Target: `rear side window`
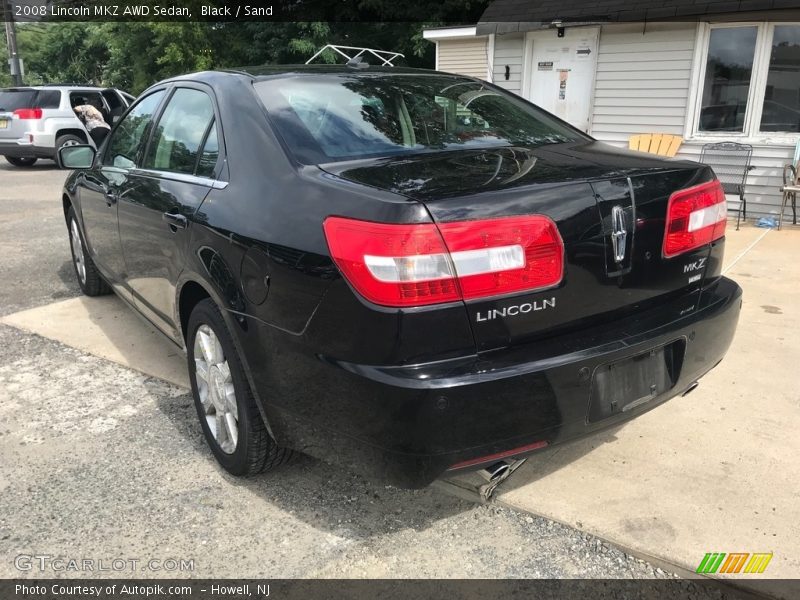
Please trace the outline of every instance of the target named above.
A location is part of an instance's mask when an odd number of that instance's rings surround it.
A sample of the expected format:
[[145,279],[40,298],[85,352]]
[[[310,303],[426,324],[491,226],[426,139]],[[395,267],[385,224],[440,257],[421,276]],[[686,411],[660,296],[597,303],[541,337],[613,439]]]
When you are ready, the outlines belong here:
[[213,104],[208,94],[199,90],[187,88],[178,88],[172,96],[162,114],[154,130],[144,167],[158,170],[190,174],[194,174],[201,147],[214,117]]
[[364,157],[504,146],[530,147],[586,139],[581,133],[543,111],[510,94],[480,82],[455,76],[434,74],[348,75],[305,75],[256,81],[254,87],[284,139],[300,162],[307,164]]
[[164,90],[159,90],[143,98],[126,116],[115,129],[108,144],[103,164],[124,168],[134,168],[138,166],[139,158],[155,112],[164,96]]
[[59,108],[61,100],[61,92],[58,90],[40,90],[37,95],[36,102],[36,107],[46,109],[55,109]]
[[199,156],[196,175],[204,177],[213,177],[215,174],[215,169],[219,155],[219,147],[216,123],[212,122],[202,151]]
[[0,90],[0,112],[12,112],[21,108],[35,108],[36,90],[28,89],[26,90]]

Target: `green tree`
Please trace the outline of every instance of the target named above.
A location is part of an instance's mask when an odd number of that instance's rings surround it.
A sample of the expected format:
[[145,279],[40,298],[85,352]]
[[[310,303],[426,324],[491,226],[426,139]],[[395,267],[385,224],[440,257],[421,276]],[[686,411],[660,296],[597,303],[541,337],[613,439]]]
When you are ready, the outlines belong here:
[[[270,64],[302,63],[325,44],[349,45],[395,51],[406,56],[397,63],[416,67],[433,68],[435,46],[422,38],[423,27],[454,23],[475,23],[490,0],[441,0],[435,4],[425,0],[353,0],[349,2],[326,3],[320,14],[330,20],[311,22],[116,22],[94,23],[68,22],[18,24],[18,40],[26,71],[26,84],[69,81],[119,87],[136,95],[156,81],[179,74],[200,70]],[[426,22],[405,22],[398,20],[413,14],[424,15]],[[11,82],[6,69],[0,69],[0,86]],[[340,61],[333,52],[320,57],[320,61]]]
[[136,94],[156,81],[183,73],[214,68],[211,35],[214,24],[197,22],[137,22],[133,23],[105,23],[101,25],[108,50],[108,60],[103,67],[103,80],[105,84],[125,88]]
[[97,25],[79,23],[34,24],[18,24],[17,31],[18,46],[25,65],[25,81],[29,84],[61,82],[102,83],[102,65],[107,61],[108,53],[107,44]]

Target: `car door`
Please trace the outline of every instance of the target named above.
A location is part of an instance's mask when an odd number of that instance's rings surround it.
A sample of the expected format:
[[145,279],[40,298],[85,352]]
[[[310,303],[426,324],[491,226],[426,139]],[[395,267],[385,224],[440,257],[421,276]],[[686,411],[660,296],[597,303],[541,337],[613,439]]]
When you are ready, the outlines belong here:
[[108,124],[111,125],[115,124],[121,117],[127,108],[128,104],[122,95],[114,88],[103,89],[101,94],[107,105],[108,109]]
[[126,279],[125,264],[118,229],[118,200],[125,190],[130,172],[139,163],[155,112],[165,95],[164,89],[149,94],[138,103],[112,133],[104,155],[96,162],[95,167],[85,172],[80,183],[80,210],[83,223],[83,229],[89,252],[94,262],[115,289],[124,296],[130,296],[119,286]]
[[139,311],[178,343],[180,335],[175,316],[176,284],[184,264],[192,217],[214,185],[219,154],[218,121],[210,89],[203,86],[192,87],[188,84],[182,84],[173,90],[153,129],[142,166],[131,172],[126,191],[119,204],[119,231],[127,269],[126,284],[133,294]]

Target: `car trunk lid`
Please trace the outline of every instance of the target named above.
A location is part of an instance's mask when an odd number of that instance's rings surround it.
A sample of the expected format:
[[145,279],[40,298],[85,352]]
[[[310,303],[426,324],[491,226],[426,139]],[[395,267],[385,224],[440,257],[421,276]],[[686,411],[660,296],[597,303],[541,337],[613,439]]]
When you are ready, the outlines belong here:
[[481,149],[335,163],[321,166],[326,170],[345,179],[399,193],[424,203],[437,225],[459,221],[539,214],[548,215],[557,225],[566,250],[564,276],[559,286],[541,291],[466,301],[466,307],[479,352],[542,338],[593,323],[627,315],[686,294],[685,312],[695,310],[709,245],[668,260],[661,257],[669,196],[675,192],[713,179],[713,173],[706,166],[680,161],[671,162],[615,149],[595,141],[544,146],[536,149],[514,148]]

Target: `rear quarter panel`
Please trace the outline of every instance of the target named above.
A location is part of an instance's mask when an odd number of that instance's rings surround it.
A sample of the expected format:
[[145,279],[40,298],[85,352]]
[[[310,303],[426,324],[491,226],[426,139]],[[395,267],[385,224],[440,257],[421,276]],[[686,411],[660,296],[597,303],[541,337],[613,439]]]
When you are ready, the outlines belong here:
[[[430,215],[421,204],[398,195],[344,181],[314,167],[297,166],[286,156],[248,82],[236,79],[216,88],[226,152],[227,187],[211,191],[193,218],[190,246],[180,286],[193,279],[201,283],[226,312],[226,317],[243,355],[251,383],[272,426],[270,405],[279,405],[296,414],[316,415],[319,403],[336,399],[302,392],[308,388],[308,374],[335,359],[379,365],[474,353],[474,343],[462,302],[435,310],[398,310],[373,306],[358,297],[340,276],[331,259],[321,225],[327,216],[336,215],[386,222],[430,222]],[[273,432],[281,442],[281,429],[273,427]]]

